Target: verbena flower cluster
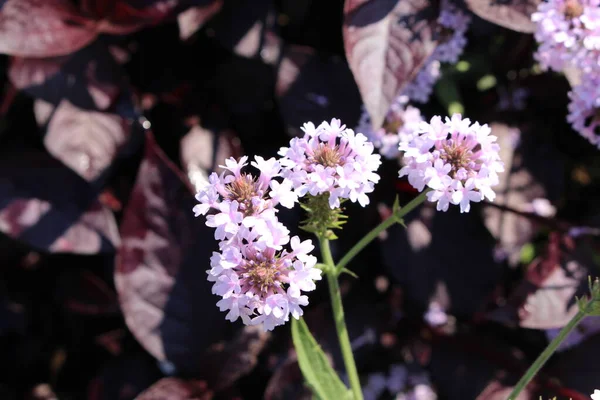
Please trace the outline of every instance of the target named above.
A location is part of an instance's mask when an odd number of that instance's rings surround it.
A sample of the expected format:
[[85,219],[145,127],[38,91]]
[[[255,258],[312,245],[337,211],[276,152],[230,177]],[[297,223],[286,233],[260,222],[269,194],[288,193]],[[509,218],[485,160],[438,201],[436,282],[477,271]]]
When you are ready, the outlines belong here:
[[312,123],[306,123],[302,128],[304,136],[291,139],[289,147],[282,147],[279,152],[282,168],[282,176],[287,180],[283,183],[290,181],[296,195],[300,197],[309,194],[313,196],[329,193],[329,204],[332,209],[340,206],[340,199],[348,199],[353,202],[358,202],[362,207],[370,203],[367,194],[374,190],[374,186],[379,180],[379,176],[375,172],[381,163],[379,154],[373,154],[374,146],[363,133],[357,133],[341,124],[340,120],[334,119],[330,123],[324,122],[317,127]]
[[535,56],[536,59],[544,69],[551,69],[559,71],[570,65],[574,66],[585,72],[598,71],[600,56],[600,0],[548,0],[540,3],[536,12],[532,14],[532,21],[536,22],[535,38],[540,44]]
[[466,44],[466,39],[465,35],[471,20],[469,16],[464,13],[449,1],[442,1],[440,15],[437,20],[439,28],[438,34],[440,43],[436,48],[414,80],[404,89],[403,94],[407,96],[413,101],[423,103],[427,102],[432,91],[433,86],[441,76],[440,71],[440,63],[456,63],[459,57],[462,53]]
[[581,74],[581,84],[575,86],[569,94],[570,99],[568,120],[574,129],[594,145],[600,147],[600,128],[598,128],[600,95],[598,88],[600,76],[600,0],[550,0],[541,3],[531,19],[536,23],[535,36],[540,45],[534,56],[544,70],[551,69],[557,71],[562,71],[569,67],[575,67]]
[[349,199],[364,206],[370,202],[366,194],[372,192],[379,177],[375,172],[380,164],[380,156],[373,153],[373,146],[364,135],[355,133],[335,119],[330,123],[324,122],[317,127],[310,123],[303,125],[304,137],[291,139],[289,147],[280,148],[281,159],[267,159],[257,156],[250,165],[260,172],[256,175],[246,172],[248,157],[243,157],[238,161],[231,158],[225,161],[223,174],[212,173],[206,186],[197,193],[198,204],[193,209],[196,216],[206,215],[206,225],[215,229],[214,237],[219,241],[219,252],[214,252],[211,258],[211,269],[207,271],[209,281],[214,282],[212,292],[222,297],[216,305],[223,311],[227,311],[226,319],[234,321],[240,318],[247,325],[261,324],[267,331],[288,321],[290,315],[297,319],[303,314],[302,307],[308,305],[308,297],[303,293],[316,289],[315,281],[321,280],[321,270],[316,267],[316,258],[309,254],[314,248],[310,239],[303,242],[296,236],[290,238],[288,229],[278,220],[276,205],[292,208],[301,196],[328,194],[330,208],[340,207],[340,199]]
[[[223,298],[216,305],[223,311],[228,311],[226,319],[234,321],[240,318],[247,325],[261,324],[265,330],[271,330],[289,320],[289,314],[298,319],[302,314],[302,306],[308,305],[308,297],[301,292],[313,291],[316,287],[314,281],[321,279],[321,272],[316,266],[316,258],[309,254],[314,248],[310,240],[302,242],[296,235],[290,239],[288,229],[278,220],[275,206],[279,204],[290,209],[297,199],[288,181],[280,182],[274,178],[281,176],[281,164],[273,158],[266,160],[257,156],[251,164],[261,173],[257,176],[241,171],[248,165],[246,156],[237,161],[231,158],[226,161],[225,172],[220,175],[212,173],[209,178],[209,184],[198,192],[196,199],[200,202],[193,209],[196,216],[214,212],[206,217],[206,225],[215,229],[215,239],[220,240],[219,252],[213,252],[211,259],[211,269],[207,271],[209,281],[214,282],[212,291]],[[282,248],[287,244],[291,245],[291,250]]]
[[398,144],[402,141],[406,141],[415,133],[423,119],[419,109],[409,105],[407,96],[402,95],[397,98],[392,105],[385,119],[383,126],[377,130],[373,130],[370,117],[366,109],[363,109],[357,130],[364,133],[367,138],[372,142],[382,156],[389,159],[393,159],[399,156]]
[[570,102],[568,106],[569,112],[567,116],[567,120],[577,132],[578,132],[592,144],[600,148],[600,76],[599,78],[591,79],[583,84],[574,87],[569,94]]
[[427,193],[427,199],[432,202],[437,202],[437,211],[446,211],[450,204],[460,205],[460,212],[469,212],[471,202],[478,202],[486,198],[493,201],[495,194],[491,188],[499,183],[498,172],[505,170],[499,156],[499,147],[488,126],[474,123],[458,114],[454,114],[451,118],[446,118],[445,122],[437,115],[428,122],[422,122],[419,131],[412,139],[400,143],[399,148],[404,154],[405,165],[399,172],[400,177],[407,176],[410,184],[422,192],[426,186],[431,190]]

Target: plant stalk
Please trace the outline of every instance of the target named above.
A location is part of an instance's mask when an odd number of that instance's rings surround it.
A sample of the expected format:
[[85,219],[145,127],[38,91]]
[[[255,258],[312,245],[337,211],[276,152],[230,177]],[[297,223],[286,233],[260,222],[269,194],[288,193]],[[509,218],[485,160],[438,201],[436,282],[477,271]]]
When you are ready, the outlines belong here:
[[521,392],[534,377],[556,350],[561,343],[567,336],[581,321],[586,316],[586,312],[579,310],[577,314],[564,326],[557,336],[553,339],[542,353],[538,357],[518,382],[509,396],[507,400],[516,400],[518,396]]
[[361,251],[370,243],[382,232],[386,230],[397,222],[400,222],[403,217],[423,202],[426,198],[426,193],[430,190],[425,190],[412,200],[405,206],[398,210],[394,210],[392,214],[369,232],[347,252],[337,264],[336,269],[337,274],[341,273],[342,269]]
[[326,272],[327,276],[332,309],[336,329],[342,355],[354,400],[363,400],[362,392],[359,378],[344,317],[341,293],[338,281],[338,275],[335,270],[328,239],[323,238],[319,238],[323,261],[328,267]]

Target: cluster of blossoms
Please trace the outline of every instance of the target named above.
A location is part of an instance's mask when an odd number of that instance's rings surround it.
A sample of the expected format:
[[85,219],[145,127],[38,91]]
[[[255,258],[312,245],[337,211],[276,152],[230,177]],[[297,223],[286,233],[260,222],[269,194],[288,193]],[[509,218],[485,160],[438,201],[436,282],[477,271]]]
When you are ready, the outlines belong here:
[[330,123],[324,122],[317,127],[310,122],[303,125],[304,136],[291,139],[289,147],[282,147],[278,153],[283,157],[279,160],[283,168],[281,174],[285,178],[284,183],[290,182],[296,196],[329,194],[329,204],[332,209],[340,207],[340,199],[348,199],[365,207],[369,202],[368,194],[374,190],[374,184],[379,181],[379,176],[375,172],[381,163],[379,155],[373,154],[374,146],[362,133],[357,133],[341,124],[340,120],[334,119]]
[[597,71],[600,66],[600,0],[551,0],[540,3],[537,12],[532,14],[532,21],[536,22],[536,28],[535,37],[540,45],[535,55],[536,59],[544,69],[552,69],[556,71],[561,71],[571,64],[586,73]]
[[409,183],[421,192],[427,186],[430,190],[427,194],[428,201],[437,202],[437,211],[446,211],[450,203],[460,206],[461,212],[469,212],[471,202],[479,202],[485,198],[492,200],[496,197],[491,187],[499,183],[498,172],[505,170],[499,156],[499,147],[488,126],[474,123],[458,114],[454,114],[451,118],[446,118],[445,122],[438,116],[433,117],[429,123],[422,122],[418,133],[409,140],[400,143],[399,148],[404,154],[405,165],[399,172],[399,177],[408,176]]
[[[214,212],[206,217],[206,225],[215,228],[215,239],[220,240],[219,252],[214,252],[211,258],[211,269],[207,271],[209,281],[214,282],[212,291],[223,298],[216,305],[223,311],[228,311],[226,318],[232,322],[240,318],[247,325],[261,324],[265,330],[271,330],[289,320],[289,314],[298,319],[302,314],[301,306],[308,304],[308,297],[301,292],[313,291],[316,287],[314,281],[321,279],[321,271],[315,267],[317,259],[309,254],[314,248],[310,240],[302,242],[296,235],[290,239],[288,229],[277,220],[276,205],[292,208],[297,199],[290,182],[274,180],[282,173],[280,163],[273,158],[266,160],[257,156],[251,164],[261,173],[256,177],[241,170],[247,166],[248,157],[243,157],[237,162],[233,159],[226,159],[225,172],[220,175],[212,173],[209,178],[209,183],[195,195],[199,203],[193,210],[196,216]],[[291,251],[282,248],[289,243]]]
[[598,86],[600,75],[600,0],[549,0],[540,4],[536,13],[532,14],[532,20],[537,23],[535,36],[539,44],[535,57],[543,69],[551,69],[557,71],[562,71],[569,67],[574,67],[582,73],[581,84],[575,86],[569,94],[570,99],[568,120],[574,129],[594,145],[600,148],[600,131],[598,127],[600,120],[600,93]]
[[[373,154],[373,146],[362,133],[356,134],[335,119],[330,123],[324,122],[317,127],[310,123],[303,125],[304,136],[290,140],[290,147],[281,148],[279,160],[272,158],[267,160],[257,156],[251,164],[260,173],[256,176],[243,171],[248,165],[248,158],[226,160],[223,174],[211,173],[207,184],[195,195],[199,203],[193,209],[196,216],[206,215],[206,225],[215,229],[214,237],[219,241],[219,252],[214,252],[211,258],[211,269],[207,271],[209,281],[214,282],[212,292],[222,297],[217,304],[221,311],[228,311],[226,319],[234,321],[240,318],[247,325],[261,325],[267,331],[288,321],[290,315],[298,319],[303,313],[301,307],[308,304],[307,292],[316,289],[315,281],[321,279],[321,270],[316,267],[316,258],[309,254],[314,248],[310,240],[303,242],[296,236],[290,238],[288,229],[278,220],[276,205],[292,208],[302,196],[328,194],[329,208],[339,207],[341,199],[349,199],[364,206],[370,202],[366,194],[372,192],[379,177],[375,172],[380,164],[380,156]],[[291,250],[283,247],[289,245]]]
[[588,82],[574,87],[569,96],[571,101],[568,106],[569,112],[567,119],[574,129],[577,131],[592,144],[600,148],[600,79],[596,78]]
[[427,102],[432,91],[433,86],[441,76],[440,71],[440,63],[456,63],[459,57],[462,53],[466,44],[466,39],[465,35],[470,23],[470,17],[447,0],[444,0],[441,5],[440,17],[438,17],[439,35],[439,44],[426,62],[424,66],[414,80],[404,89],[403,94],[407,96],[413,101],[423,103]]
[[399,155],[398,145],[401,141],[405,141],[411,138],[423,120],[419,109],[409,105],[407,96],[402,95],[397,98],[392,105],[385,119],[383,126],[377,130],[373,130],[369,114],[363,109],[357,130],[363,133],[373,144],[377,148],[382,156],[389,159],[396,159]]

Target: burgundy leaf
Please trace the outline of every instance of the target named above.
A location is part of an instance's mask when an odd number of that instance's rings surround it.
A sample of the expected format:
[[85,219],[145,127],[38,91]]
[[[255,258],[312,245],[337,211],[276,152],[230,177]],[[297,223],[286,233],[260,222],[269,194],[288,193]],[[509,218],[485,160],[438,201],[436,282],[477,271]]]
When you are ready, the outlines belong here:
[[248,0],[244,0],[233,3],[225,3],[220,13],[211,20],[207,27],[207,34],[216,38],[220,44],[236,53],[237,55],[248,58],[260,57],[266,64],[274,64],[278,59],[281,49],[282,41],[275,33],[276,16],[272,7],[272,3],[267,1],[259,2]]
[[45,126],[49,122],[50,118],[56,107],[52,104],[43,100],[37,99],[34,102],[34,113],[36,121],[39,126]]
[[120,240],[115,220],[111,212],[101,205],[96,199],[96,195],[85,181],[45,153],[25,152],[17,154],[2,154],[0,165],[0,232],[40,250],[52,252],[91,254],[102,252],[111,252]]
[[121,35],[132,33],[146,26],[150,26],[155,25],[163,21],[173,13],[178,2],[175,0],[158,0],[139,8],[133,6],[126,1],[118,1],[110,14],[106,16],[98,22],[97,28],[100,32]]
[[374,127],[380,127],[394,99],[406,84],[411,81],[435,48],[436,42],[434,35],[438,13],[437,3],[426,0],[346,0],[344,8],[345,15],[343,33],[346,56],[365,105],[370,115]]
[[96,38],[97,33],[90,21],[77,15],[77,11],[69,0],[7,0],[0,12],[0,53],[26,57],[49,57],[69,54],[87,45]]
[[511,323],[518,322],[521,327],[533,329],[551,329],[563,327],[577,312],[578,308],[574,296],[579,296],[585,292],[588,269],[582,265],[581,259],[583,255],[577,257],[574,255],[575,245],[570,238],[561,238],[560,234],[552,233],[546,253],[534,260],[527,270],[525,278],[510,295],[506,305],[490,313],[489,317],[494,320]]
[[89,271],[83,270],[74,276],[74,279],[68,282],[67,289],[71,289],[65,301],[65,307],[71,312],[88,315],[107,315],[114,314],[119,312],[118,302],[116,294],[104,281]]
[[531,21],[531,15],[536,9],[541,0],[511,0],[507,1],[491,0],[466,0],[466,2],[471,11],[472,11],[480,17],[488,21],[509,29],[520,32],[531,33],[535,31],[535,23]]
[[44,58],[14,58],[9,69],[9,78],[16,87],[25,91],[32,96],[58,105],[65,98],[78,107],[94,110],[104,110],[112,106],[121,94],[128,95],[127,86],[122,69],[112,55],[106,45],[97,41],[68,56]]
[[123,241],[116,260],[115,282],[121,305],[128,327],[143,346],[157,359],[171,361],[180,371],[196,374],[200,368],[202,361],[201,357],[206,348],[217,339],[222,339],[226,329],[232,327],[215,305],[216,299],[212,294],[205,272],[209,265],[209,260],[216,243],[213,238],[213,231],[206,227],[203,220],[194,218],[192,211],[195,201],[186,183],[187,178],[169,161],[157,145],[152,136],[147,134],[145,156],[140,167],[137,178],[124,213],[121,228]]
[[195,124],[190,130],[182,139],[180,143],[180,154],[181,162],[188,177],[193,186],[197,189],[205,185],[208,181],[208,175],[214,171],[219,172],[223,170],[217,165],[223,165],[226,158],[233,157],[237,159],[243,154],[239,139],[230,131],[225,131],[221,132],[217,135],[211,131]]
[[69,58],[66,56],[43,58],[29,58],[15,57],[13,58],[8,71],[8,75],[13,85],[19,89],[24,89],[33,86],[37,86],[43,84],[46,80],[59,72],[63,64]]
[[163,378],[154,384],[136,397],[136,400],[208,400],[212,398],[212,393],[208,391],[204,382],[192,380],[188,381],[176,378]]
[[191,7],[179,14],[177,19],[179,30],[179,35],[181,40],[187,40],[196,32],[214,15],[219,12],[223,5],[223,0],[216,0],[207,5]]
[[85,179],[91,181],[99,177],[111,164],[116,157],[120,149],[126,142],[129,136],[131,127],[129,122],[118,115],[100,112],[83,110],[74,106],[66,100],[63,100],[54,113],[49,123],[44,143],[50,153]]
[[264,397],[265,400],[307,400],[313,397],[308,387],[304,384],[304,380],[297,361],[297,357],[294,355],[285,360],[282,365],[277,368],[274,372],[266,387]]
[[261,327],[247,326],[237,334],[234,339],[226,343],[219,343],[211,347],[202,358],[202,368],[198,376],[207,381],[211,390],[218,391],[222,390],[233,384],[236,380],[250,372],[256,366],[258,359],[258,355],[261,353],[271,336],[269,332],[264,332]]
[[[545,166],[548,171],[559,171],[562,166],[559,155],[548,157],[548,149],[544,149],[536,143],[528,144],[524,134],[517,128],[498,123],[491,124],[492,132],[497,137],[500,146],[501,158],[505,165],[505,172],[500,174],[500,184],[494,188],[497,195],[494,204],[508,207],[515,210],[529,213],[534,211],[533,204],[540,199],[555,201],[559,195],[559,191],[554,191],[547,185],[543,176],[537,176],[529,167],[532,163]],[[535,223],[533,219],[497,208],[487,207],[484,211],[484,219],[486,226],[497,241],[497,257],[501,259],[507,259],[510,264],[514,266],[520,261],[520,255],[523,245],[529,242],[542,226]],[[551,179],[554,183],[562,181],[553,174]]]

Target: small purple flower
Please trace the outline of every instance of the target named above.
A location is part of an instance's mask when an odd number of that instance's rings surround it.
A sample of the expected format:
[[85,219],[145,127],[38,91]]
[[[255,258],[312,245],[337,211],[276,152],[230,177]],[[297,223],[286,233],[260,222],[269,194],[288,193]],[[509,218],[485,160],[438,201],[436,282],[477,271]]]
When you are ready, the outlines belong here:
[[419,110],[413,106],[407,105],[408,97],[404,95],[397,98],[392,105],[386,117],[382,127],[374,131],[371,122],[370,116],[363,107],[363,109],[359,123],[356,130],[363,133],[374,145],[382,156],[389,159],[393,159],[399,157],[398,145],[401,140],[405,140],[412,136],[418,128],[420,123],[423,119]]
[[411,101],[421,103],[427,103],[432,92],[435,84],[441,76],[440,68],[441,66],[441,62],[430,57],[414,79],[414,80],[407,84],[402,93],[410,99]]
[[[259,175],[255,177],[249,173],[241,172],[247,165],[248,158],[244,156],[238,161],[232,158],[227,159],[222,167],[229,172],[219,175],[213,172],[209,177],[209,183],[197,193],[196,199],[200,202],[192,209],[196,216],[205,215],[212,209],[217,212],[207,216],[206,222],[207,226],[216,228],[215,235],[216,240],[229,240],[236,235],[240,225],[251,227],[257,224],[257,220],[262,220],[261,229],[266,232],[264,225],[268,225],[272,234],[288,230],[277,221],[275,206],[279,204],[290,209],[298,199],[289,182],[280,183],[273,178],[280,177],[281,166],[275,158],[266,160],[257,155],[251,165],[259,171]],[[288,240],[282,237],[279,244],[285,244]]]
[[[223,297],[217,304],[221,311],[228,311],[226,318],[233,321],[241,317],[243,322],[248,325],[262,325],[265,330],[270,330],[288,321],[290,313],[297,320],[302,314],[302,306],[308,305],[308,298],[301,293],[311,291],[316,288],[314,281],[321,279],[321,272],[316,266],[316,258],[309,254],[314,248],[310,240],[303,242],[296,236],[291,239],[291,251],[275,249],[264,240],[264,236],[252,231],[259,228],[256,224],[251,230],[243,226],[236,236],[229,242],[221,242],[221,252],[215,252],[211,258],[211,269],[207,271],[209,281],[214,282],[212,293]],[[260,227],[264,232],[265,227]]]
[[585,138],[592,144],[600,149],[600,78],[592,78],[589,82],[576,86],[569,93],[570,102],[568,106],[569,113],[567,117],[567,120],[577,132]]
[[299,197],[309,194],[315,196],[325,193],[329,193],[329,204],[332,209],[340,206],[340,199],[349,199],[353,202],[358,202],[363,206],[369,203],[368,194],[374,190],[374,185],[380,178],[375,172],[381,163],[379,155],[373,154],[373,146],[364,135],[347,128],[337,119],[333,119],[330,123],[324,122],[315,128],[312,123],[306,123],[302,129],[305,133],[303,137],[293,138],[290,142],[290,147],[282,147],[279,152],[282,157],[280,161],[282,167],[281,174],[285,179],[283,185],[289,181],[294,192]]
[[600,0],[548,0],[539,4],[537,11],[530,16],[536,24],[535,38],[540,44],[535,56],[543,69],[550,69],[561,71],[571,64],[586,73],[598,71],[600,64]]
[[448,0],[442,1],[440,15],[437,20],[438,24],[438,45],[431,56],[427,60],[415,79],[406,86],[402,93],[412,101],[422,103],[426,103],[429,99],[434,85],[441,76],[440,69],[440,63],[456,63],[463,51],[467,41],[465,35],[471,20],[469,16],[464,13]]
[[499,183],[498,173],[503,171],[504,167],[499,157],[499,147],[494,136],[490,135],[491,129],[486,125],[482,126],[467,119],[463,119],[458,113],[442,122],[439,116],[433,117],[429,123],[423,121],[417,134],[411,139],[400,143],[399,148],[404,154],[405,165],[399,172],[400,177],[407,176],[410,184],[421,192],[427,186],[431,191],[426,195],[429,201],[436,202],[438,211],[446,211],[449,204],[460,205],[461,212],[469,212],[471,202],[478,202],[484,199],[493,200],[496,195],[491,188]]

